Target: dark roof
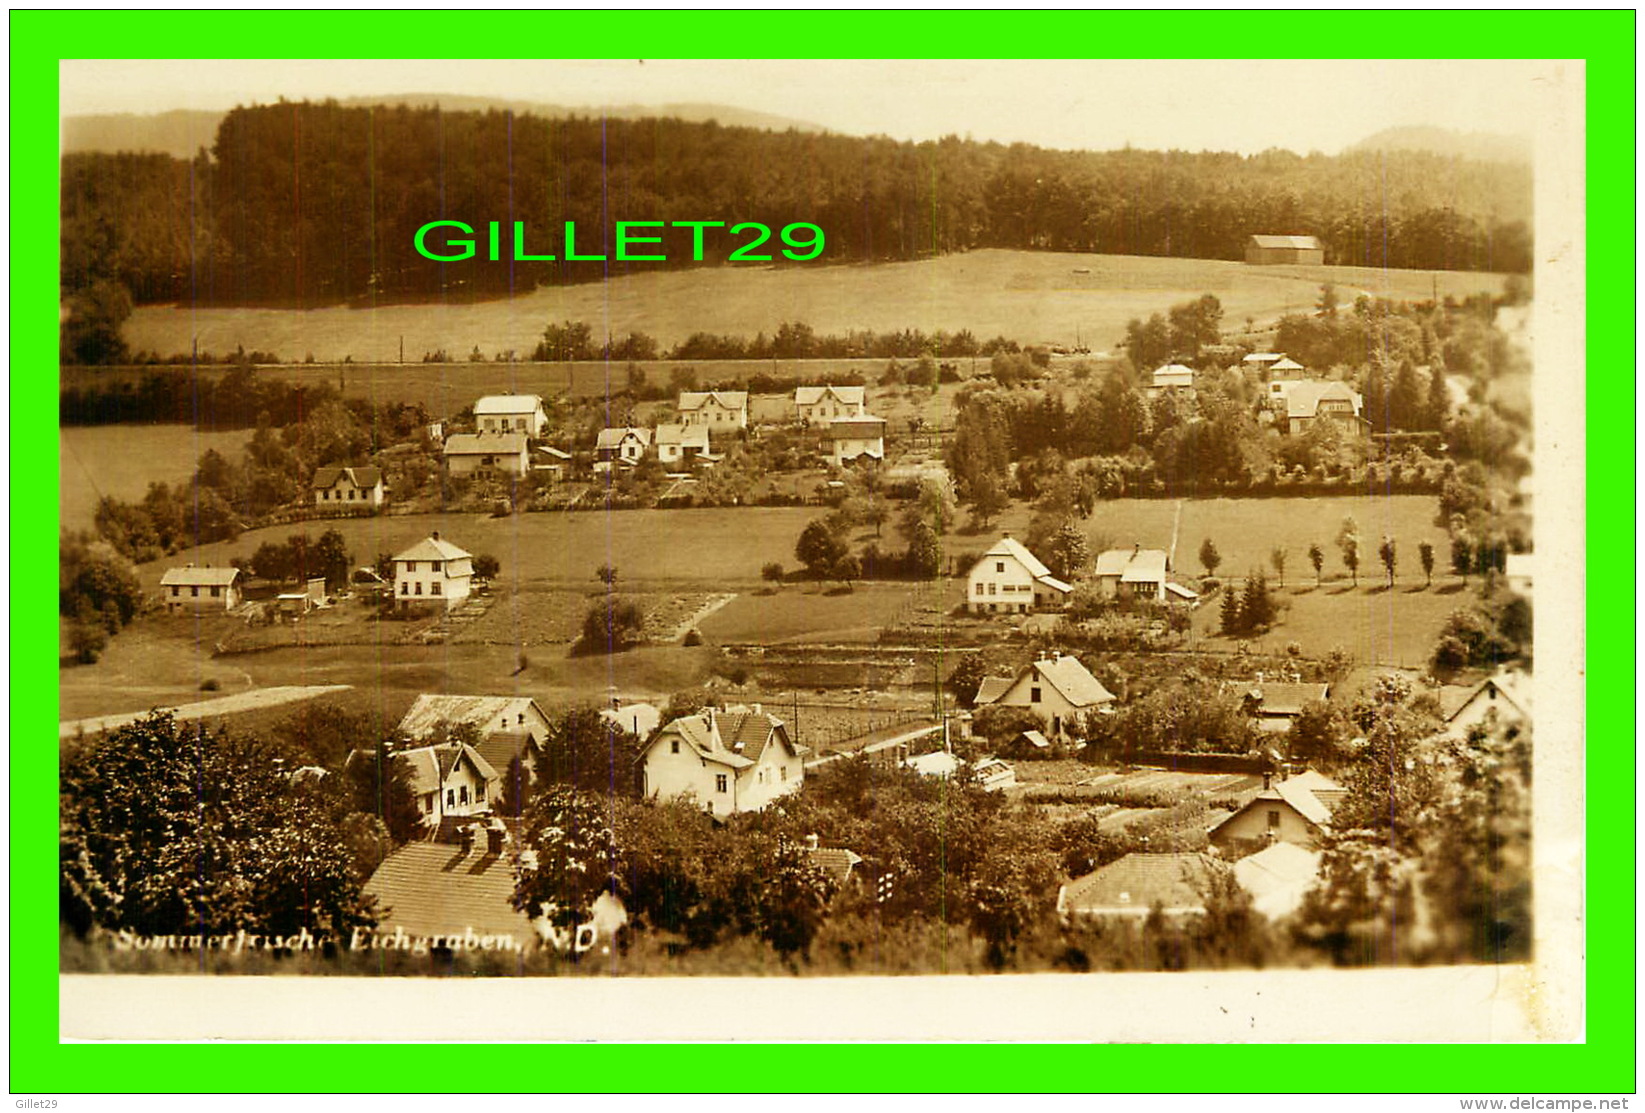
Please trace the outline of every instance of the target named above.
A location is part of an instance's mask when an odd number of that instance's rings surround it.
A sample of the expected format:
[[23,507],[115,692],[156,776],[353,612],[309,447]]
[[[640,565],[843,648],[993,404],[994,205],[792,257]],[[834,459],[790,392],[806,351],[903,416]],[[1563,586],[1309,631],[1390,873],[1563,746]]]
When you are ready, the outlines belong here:
[[353,486],[364,489],[374,488],[382,479],[381,469],[374,467],[345,467],[330,466],[317,468],[312,485],[314,489],[328,489],[335,486],[340,477],[347,476]]
[[515,886],[513,866],[508,856],[495,856],[472,851],[465,856],[459,848],[440,843],[416,842],[403,847],[385,859],[363,888],[366,894],[378,898],[379,932],[403,928],[409,936],[460,935],[470,929],[478,935],[507,935],[524,947],[534,945],[538,936],[525,915],[514,910],[509,902]]
[[537,741],[530,731],[492,731],[474,748],[501,777],[506,777],[512,761],[518,757],[524,762],[529,760],[529,751],[537,748]]
[[862,861],[861,857],[848,849],[832,848],[820,848],[804,850],[811,863],[827,876],[836,884],[843,884],[849,877],[853,867]]
[[871,438],[883,436],[886,423],[883,418],[873,416],[838,417],[829,422],[825,435],[831,440],[837,440]]
[[1209,879],[1210,867],[1200,854],[1158,854],[1132,853],[1094,872],[1067,884],[1060,895],[1058,905],[1060,911],[1098,913],[1136,913],[1145,915],[1158,902],[1168,911],[1204,910],[1203,892]]
[[726,749],[757,762],[769,741],[781,730],[785,741],[787,737],[782,721],[767,713],[729,711],[716,717],[722,742]]

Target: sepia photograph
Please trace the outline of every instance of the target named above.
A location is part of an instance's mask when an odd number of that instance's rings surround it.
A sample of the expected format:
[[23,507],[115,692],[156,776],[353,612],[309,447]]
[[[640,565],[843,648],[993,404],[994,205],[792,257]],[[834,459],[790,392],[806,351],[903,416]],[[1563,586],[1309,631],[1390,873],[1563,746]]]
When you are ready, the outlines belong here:
[[[540,1018],[536,1039],[734,1037],[738,1024],[692,1016],[691,1001],[851,1002],[754,1033],[796,1039],[1024,1038],[1563,1041],[1581,1034],[1583,834],[1583,423],[1581,303],[1583,68],[1579,60],[94,60],[59,63],[59,957],[65,1038],[339,1038],[304,1000],[381,1000],[371,1024],[459,992],[518,1002],[642,993],[649,1019],[593,1029]],[[277,994],[284,1010],[141,1009],[162,979],[169,995]],[[906,995],[931,1027],[891,1032],[860,1016]],[[1324,996],[1362,1003],[1330,1019],[1302,1011]],[[945,1013],[944,979],[962,986],[969,1011]]]

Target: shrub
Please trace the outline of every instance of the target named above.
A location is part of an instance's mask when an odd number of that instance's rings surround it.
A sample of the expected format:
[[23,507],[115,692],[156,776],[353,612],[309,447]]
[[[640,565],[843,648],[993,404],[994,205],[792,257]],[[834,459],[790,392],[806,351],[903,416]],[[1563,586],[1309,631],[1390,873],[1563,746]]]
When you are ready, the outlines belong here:
[[219,680],[215,678],[206,678],[200,685],[200,691],[213,692],[220,690],[221,685]]
[[683,640],[683,644],[688,647],[699,646],[703,644],[703,639],[699,630],[692,628],[686,634]]

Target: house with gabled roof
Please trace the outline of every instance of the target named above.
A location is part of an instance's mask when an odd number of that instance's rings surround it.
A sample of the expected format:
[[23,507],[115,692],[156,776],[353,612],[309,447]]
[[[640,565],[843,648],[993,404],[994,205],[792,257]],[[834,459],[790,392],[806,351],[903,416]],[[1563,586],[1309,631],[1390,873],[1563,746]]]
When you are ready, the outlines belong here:
[[500,798],[501,784],[498,772],[475,748],[460,742],[397,751],[393,758],[409,770],[413,794],[425,823],[432,826],[451,816],[468,816],[487,813]]
[[1183,364],[1169,363],[1154,369],[1151,375],[1150,386],[1150,394],[1158,394],[1164,392],[1192,394],[1196,374],[1193,369]]
[[1288,779],[1275,782],[1271,774],[1264,774],[1264,788],[1251,800],[1210,831],[1209,838],[1213,845],[1225,849],[1264,845],[1277,841],[1293,843],[1308,849],[1317,849],[1322,836],[1329,832],[1331,811],[1304,782]]
[[973,614],[1002,613],[1028,613],[1034,610],[1057,610],[1063,607],[1072,591],[1072,585],[1053,576],[1047,566],[1007,533],[974,564],[968,576],[967,605]]
[[1363,397],[1343,382],[1311,379],[1275,379],[1269,386],[1269,402],[1281,421],[1280,428],[1292,436],[1306,433],[1311,423],[1317,420],[1330,420],[1345,434],[1362,435],[1368,431],[1369,423],[1362,417]]
[[1106,550],[1098,555],[1094,571],[1095,582],[1101,596],[1108,599],[1159,602],[1165,601],[1167,584],[1168,554],[1163,550],[1142,550],[1139,543],[1130,550],[1120,549]]
[[1306,235],[1285,235],[1255,234],[1248,237],[1245,254],[1245,263],[1253,265],[1324,265],[1324,246],[1317,237]]
[[1057,914],[1067,920],[1080,919],[1145,920],[1157,906],[1165,918],[1176,919],[1205,914],[1205,899],[1215,867],[1209,859],[1197,853],[1132,853],[1060,887],[1056,903]]
[[161,579],[162,600],[170,612],[192,611],[232,610],[241,600],[239,584],[241,574],[239,569],[229,566],[214,567],[210,565],[198,566],[191,564],[167,569]]
[[693,465],[710,454],[708,430],[705,426],[680,423],[666,423],[657,425],[654,435],[655,452],[660,462],[667,466]]
[[746,391],[708,391],[704,392],[681,392],[678,401],[678,409],[682,424],[707,427],[711,435],[735,432],[746,428],[748,424],[748,395]]
[[495,472],[512,475],[523,475],[530,470],[527,435],[520,433],[482,433],[478,434],[453,434],[446,439],[442,451],[446,467],[451,475],[458,476]]
[[394,578],[393,596],[402,608],[419,603],[437,603],[449,608],[456,606],[470,595],[473,575],[472,554],[440,538],[436,530],[430,537],[393,556]]
[[1272,920],[1279,920],[1295,912],[1300,906],[1307,892],[1317,884],[1321,853],[1287,842],[1277,842],[1270,846],[1235,862],[1232,867],[1235,879],[1251,896],[1253,909]]
[[1484,725],[1489,729],[1514,727],[1523,728],[1531,722],[1531,677],[1525,673],[1505,669],[1494,676],[1486,678],[1467,691],[1446,714],[1447,732],[1464,739],[1475,726]]
[[866,414],[865,387],[860,385],[824,385],[820,386],[800,386],[795,390],[794,403],[796,419],[803,424],[825,424],[837,418],[859,417]]
[[674,720],[661,728],[641,754],[643,793],[661,798],[689,796],[711,813],[719,816],[762,809],[777,798],[799,790],[804,780],[803,756],[807,751],[792,741],[785,723],[758,706],[708,709]]
[[508,394],[482,397],[474,405],[475,424],[479,433],[520,433],[532,438],[540,438],[548,421],[541,396],[526,394]]
[[641,427],[613,427],[603,429],[598,433],[595,447],[597,462],[603,464],[618,463],[632,465],[639,463],[650,449],[652,441],[652,430]]
[[502,778],[508,776],[515,760],[520,760],[521,782],[516,788],[528,787],[541,759],[549,734],[549,721],[540,706],[531,697],[420,694],[400,722],[399,733],[413,741],[422,741],[442,728],[472,726],[479,738],[474,748]]
[[1055,652],[1030,663],[1008,680],[996,677],[985,678],[974,700],[978,708],[985,706],[1020,707],[1033,711],[1044,724],[1046,733],[1053,737],[1067,737],[1078,730],[1078,718],[1113,706],[1116,697],[1072,655]]
[[337,508],[377,507],[382,505],[387,495],[381,470],[376,467],[345,467],[329,466],[316,469],[311,485],[317,506],[328,509]]
[[884,435],[886,426],[885,418],[869,415],[832,418],[827,422],[824,431],[824,451],[831,463],[842,466],[865,457],[876,461],[883,460],[885,455]]
[[1309,703],[1328,700],[1330,685],[1322,683],[1282,682],[1268,680],[1259,674],[1255,682],[1243,685],[1243,699],[1246,711],[1256,720],[1255,725],[1264,732],[1281,733],[1288,731],[1295,720]]

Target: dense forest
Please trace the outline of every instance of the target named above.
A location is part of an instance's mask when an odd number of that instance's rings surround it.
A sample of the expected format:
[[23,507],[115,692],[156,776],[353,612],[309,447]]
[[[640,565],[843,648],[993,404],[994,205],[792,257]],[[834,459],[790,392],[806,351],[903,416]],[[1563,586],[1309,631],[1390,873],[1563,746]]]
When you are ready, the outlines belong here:
[[[616,262],[611,242],[616,220],[760,222],[775,230],[801,220],[826,230],[825,262],[899,260],[982,247],[1237,259],[1250,233],[1306,233],[1324,240],[1329,264],[1522,272],[1531,269],[1529,168],[1409,152],[1363,152],[1336,156],[1163,151],[1070,152],[949,138],[920,143],[654,119],[550,119],[508,113],[284,102],[234,110],[225,117],[212,150],[189,160],[150,154],[70,154],[62,162],[62,286],[71,301],[99,288],[123,286],[133,301],[300,306],[504,295],[544,284],[598,279],[633,268],[690,265],[690,250],[670,250],[667,263]],[[415,252],[416,229],[436,219],[463,220],[480,231],[481,255],[464,262],[437,263]],[[501,221],[505,257],[512,221],[527,227],[526,252],[559,254],[558,261],[485,261],[484,225]],[[561,249],[564,221],[576,222],[579,252],[611,256],[613,261],[567,263]],[[720,261],[749,237],[704,236],[705,261]]]

